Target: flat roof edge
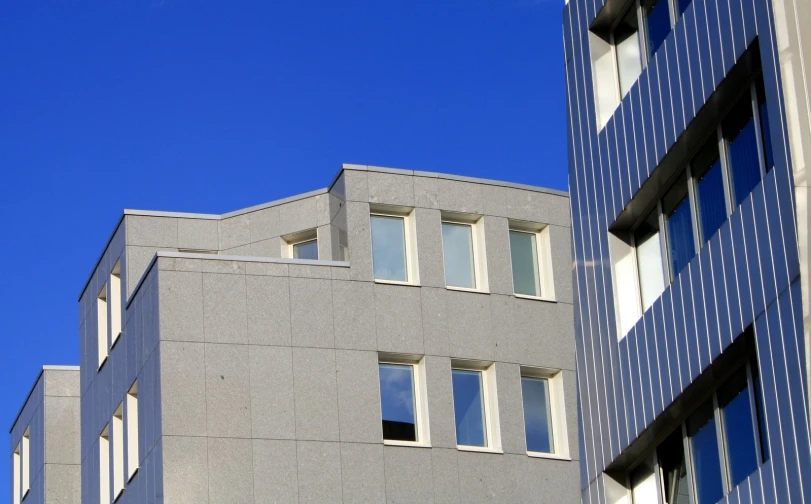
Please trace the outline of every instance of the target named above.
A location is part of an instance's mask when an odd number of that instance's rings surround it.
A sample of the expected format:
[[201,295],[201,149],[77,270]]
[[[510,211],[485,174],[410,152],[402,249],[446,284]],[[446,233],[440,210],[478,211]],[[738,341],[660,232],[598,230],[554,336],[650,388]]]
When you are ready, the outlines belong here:
[[79,371],[81,366],[71,365],[42,365],[25,399],[13,421],[9,431],[11,433],[19,420],[22,413],[26,407],[37,385],[42,378],[46,370],[61,370]]

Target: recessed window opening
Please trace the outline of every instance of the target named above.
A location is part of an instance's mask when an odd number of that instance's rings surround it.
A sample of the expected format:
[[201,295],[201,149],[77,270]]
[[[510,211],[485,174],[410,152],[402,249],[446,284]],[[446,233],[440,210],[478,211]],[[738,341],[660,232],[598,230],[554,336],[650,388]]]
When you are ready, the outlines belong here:
[[464,214],[443,213],[442,218],[443,256],[446,286],[452,288],[475,290],[486,290],[487,286],[483,223],[482,217]]
[[413,222],[413,209],[407,209],[399,207],[373,206],[370,218],[373,270],[375,280],[384,282],[417,284],[419,280],[417,269],[416,252],[416,235]]
[[637,228],[633,235],[636,254],[640,292],[640,297],[643,312],[648,309],[661,294],[664,289],[665,283],[662,264],[662,251],[660,230],[659,215],[657,211],[652,211]]
[[109,425],[105,425],[99,437],[99,479],[100,503],[111,503],[110,480],[110,455],[109,432]]
[[12,474],[13,478],[12,487],[12,500],[13,504],[18,504],[21,499],[21,450],[19,442],[14,449],[13,453],[12,468]]
[[457,445],[463,449],[486,449],[492,451],[500,450],[500,446],[495,379],[495,371],[492,364],[483,363],[476,361],[452,361],[452,386]]
[[525,376],[521,378],[527,452],[554,453],[555,449],[553,421],[552,414],[552,404],[550,392],[549,379]]
[[424,385],[424,371],[421,357],[390,354],[381,354],[379,364],[379,378],[383,437],[386,444],[417,444],[428,445],[427,398]]
[[281,237],[284,254],[285,258],[315,260],[319,260],[317,233],[316,228],[304,231],[294,233]]
[[139,433],[138,426],[139,422],[138,393],[138,385],[136,381],[127,393],[126,402],[126,427],[127,449],[127,467],[128,481],[132,479],[138,470],[139,466]]
[[119,404],[113,415],[111,423],[112,432],[113,476],[113,500],[116,500],[123,491],[125,483],[124,472],[124,436],[123,429],[124,425],[123,416],[123,404]]
[[555,298],[549,226],[520,221],[509,221],[509,241],[514,291],[516,295],[533,297],[551,300]]
[[120,259],[114,266],[110,276],[109,289],[110,310],[111,344],[111,348],[117,343],[122,333],[122,316],[123,312],[122,307],[121,284],[120,271]]
[[107,359],[108,355],[108,328],[107,285],[105,283],[97,297],[97,335],[98,357],[98,368],[100,369]]
[[30,427],[25,429],[21,442],[21,461],[22,481],[21,483],[22,499],[25,499],[30,490],[30,479],[32,462],[30,444]]

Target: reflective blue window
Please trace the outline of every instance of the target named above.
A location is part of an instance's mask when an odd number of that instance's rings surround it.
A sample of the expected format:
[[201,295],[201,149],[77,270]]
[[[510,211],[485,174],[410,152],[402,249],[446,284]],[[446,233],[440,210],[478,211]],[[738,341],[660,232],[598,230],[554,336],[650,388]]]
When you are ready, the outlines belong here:
[[678,0],[677,6],[678,10],[680,16],[684,13],[689,6],[691,4],[692,0]]
[[552,453],[554,449],[551,409],[548,379],[542,378],[522,377],[522,391],[527,451],[534,452]]
[[697,199],[699,227],[702,243],[706,242],[717,231],[727,218],[726,209],[726,200],[724,192],[723,174],[718,153],[718,142],[713,137],[699,153],[693,161],[693,175],[696,181],[696,195]]
[[663,43],[671,30],[671,24],[668,0],[645,0],[642,4],[644,14],[646,21],[646,27],[649,56],[650,58]]
[[692,225],[692,219],[686,179],[682,174],[663,200],[663,209],[667,222],[667,239],[669,256],[671,268],[671,274],[674,278],[690,261],[696,253]]
[[296,244],[293,245],[293,257],[299,259],[307,259],[318,260],[318,250],[317,239],[308,241]]
[[475,446],[483,447],[487,446],[485,413],[483,395],[482,372],[478,371],[453,369],[452,378],[454,409],[456,428],[456,439],[458,445]]
[[745,365],[739,369],[718,391],[718,404],[722,414],[723,423],[730,482],[733,487],[742,482],[746,477],[757,469],[758,465],[757,449],[756,445],[758,441],[754,429],[756,419],[751,403]]
[[406,364],[388,364],[380,363],[379,368],[380,391],[383,437],[387,440],[410,441],[417,441],[416,407],[414,381],[414,366]]
[[723,497],[724,493],[721,472],[721,466],[718,442],[712,402],[708,401],[695,413],[688,419],[687,427],[691,450],[697,504],[713,504]]
[[374,277],[379,280],[407,281],[406,251],[405,242],[405,220],[401,217],[371,215],[371,222],[372,250]]
[[748,92],[738,103],[733,110],[725,120],[722,127],[724,138],[728,141],[728,146],[731,182],[736,206],[741,204],[761,180],[760,161],[758,153],[757,140],[750,95]]

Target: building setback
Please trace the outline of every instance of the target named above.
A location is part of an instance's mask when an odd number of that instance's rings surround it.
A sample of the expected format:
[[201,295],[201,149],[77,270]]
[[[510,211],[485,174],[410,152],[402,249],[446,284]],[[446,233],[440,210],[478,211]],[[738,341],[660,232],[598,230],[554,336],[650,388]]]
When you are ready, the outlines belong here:
[[811,3],[801,0],[569,0],[563,14],[569,122],[569,180],[571,192],[582,502],[619,504],[799,503],[811,501],[811,442],[809,438],[809,331],[803,317],[809,315],[807,158],[811,150],[811,113],[806,65],[811,59]]
[[81,419],[81,487],[83,504],[150,503],[531,502],[576,502],[579,497],[575,373],[568,196],[563,191],[422,172],[344,165],[329,188],[222,215],[125,211],[80,297]]

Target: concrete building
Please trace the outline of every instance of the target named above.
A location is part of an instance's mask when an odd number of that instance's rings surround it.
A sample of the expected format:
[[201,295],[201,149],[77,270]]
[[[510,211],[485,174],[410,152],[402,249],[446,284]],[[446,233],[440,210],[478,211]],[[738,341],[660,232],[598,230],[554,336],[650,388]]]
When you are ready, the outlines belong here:
[[808,156],[811,151],[811,115],[807,69],[811,48],[811,4],[804,0],[570,0],[563,11],[570,141],[569,160],[573,239],[582,498],[585,503],[798,503],[811,501],[811,442],[809,438],[809,309]]
[[11,503],[23,502],[27,504],[81,504],[80,441],[79,435],[80,424],[79,368],[71,366],[44,366],[36,380],[10,430],[11,478]]
[[[575,367],[568,194],[529,186],[422,172],[344,165],[329,188],[222,215],[125,210],[80,296],[81,482],[82,503],[181,503],[500,502],[576,502],[579,497]],[[12,446],[20,439],[30,405],[12,430]],[[30,440],[37,447],[40,425],[33,422]]]

